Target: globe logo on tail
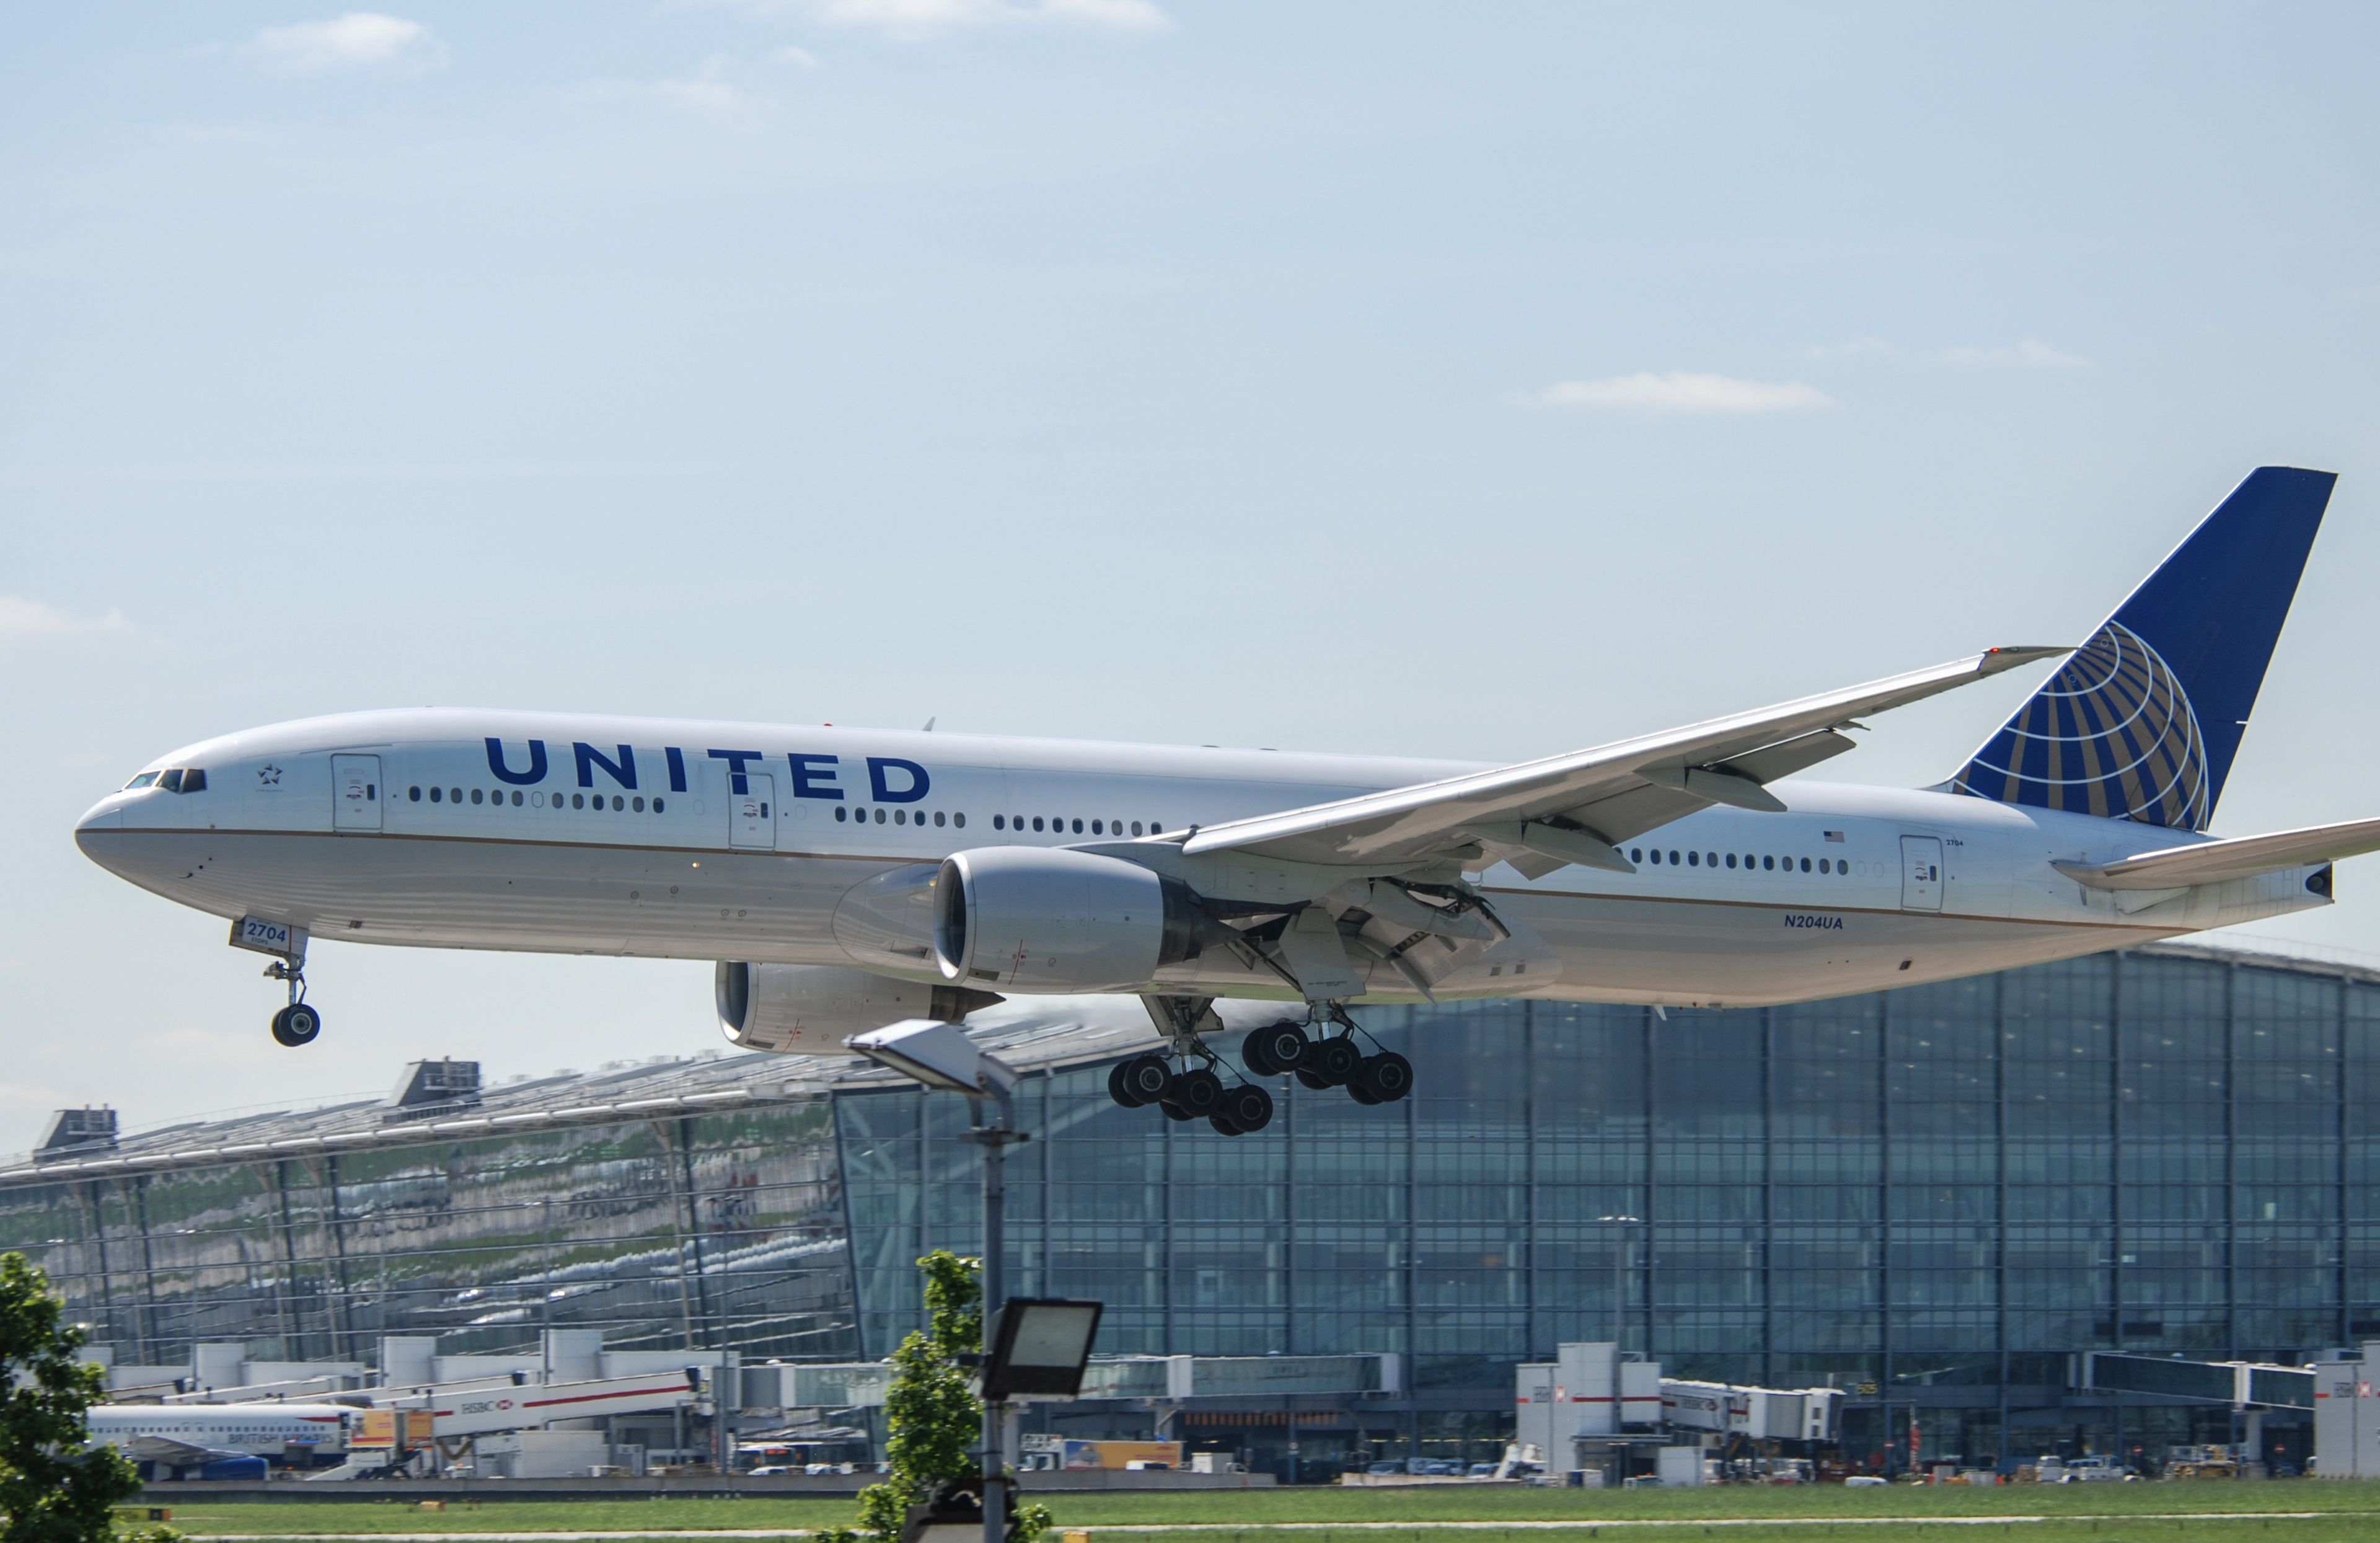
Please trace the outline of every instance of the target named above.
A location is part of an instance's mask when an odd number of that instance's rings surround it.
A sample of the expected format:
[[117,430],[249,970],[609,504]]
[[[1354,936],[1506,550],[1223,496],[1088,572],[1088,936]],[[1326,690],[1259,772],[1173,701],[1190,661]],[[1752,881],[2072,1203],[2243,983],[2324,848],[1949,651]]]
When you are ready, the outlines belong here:
[[2203,830],[2211,819],[2213,802],[2208,753],[2194,710],[2172,669],[2138,634],[2112,620],[2100,628],[1977,754],[1952,783],[1958,790],[2002,801],[2181,829]]

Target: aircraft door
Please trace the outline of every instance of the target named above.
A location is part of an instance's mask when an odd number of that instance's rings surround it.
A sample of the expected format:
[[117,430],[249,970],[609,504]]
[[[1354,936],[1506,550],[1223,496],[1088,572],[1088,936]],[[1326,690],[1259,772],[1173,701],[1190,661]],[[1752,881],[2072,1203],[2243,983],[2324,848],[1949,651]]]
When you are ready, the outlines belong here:
[[748,791],[731,794],[729,800],[731,825],[731,845],[736,849],[771,850],[776,846],[776,813],[773,793],[773,775],[748,772],[743,778]]
[[1902,909],[1936,912],[1942,910],[1943,882],[1942,879],[1943,844],[1938,838],[1903,836],[1900,840],[1902,857]]
[[377,755],[334,755],[331,758],[334,798],[334,832],[378,832],[382,829],[380,759]]

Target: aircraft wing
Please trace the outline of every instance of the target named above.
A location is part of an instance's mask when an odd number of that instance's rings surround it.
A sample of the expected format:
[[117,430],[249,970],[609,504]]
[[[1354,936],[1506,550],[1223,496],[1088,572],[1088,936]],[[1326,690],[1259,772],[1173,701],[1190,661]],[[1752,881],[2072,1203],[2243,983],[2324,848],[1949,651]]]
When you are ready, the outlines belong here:
[[2225,839],[2165,849],[2102,865],[2059,862],[2052,865],[2084,885],[2111,892],[2180,889],[2380,850],[2380,820],[2367,820],[2254,836]]
[[1786,807],[1761,785],[1853,747],[1843,731],[1863,715],[1905,705],[2022,665],[2071,651],[2061,648],[2001,648],[1935,667],[1604,747],[1196,830],[1182,844],[1186,856],[1228,851],[1325,865],[1409,865],[1439,860],[1510,860],[1533,877],[1572,862],[1633,872],[1617,844],[1715,803],[1774,812]]
[[137,1462],[148,1462],[171,1466],[187,1467],[214,1461],[249,1455],[238,1452],[198,1445],[158,1435],[138,1435],[116,1443],[128,1458]]

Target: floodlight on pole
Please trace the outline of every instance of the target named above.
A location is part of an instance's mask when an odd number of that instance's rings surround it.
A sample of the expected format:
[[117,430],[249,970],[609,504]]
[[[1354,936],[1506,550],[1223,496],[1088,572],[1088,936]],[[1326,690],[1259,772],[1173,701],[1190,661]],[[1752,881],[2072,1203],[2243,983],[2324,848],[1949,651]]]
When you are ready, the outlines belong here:
[[1598,1218],[1597,1221],[1617,1227],[1614,1245],[1612,1327],[1615,1363],[1619,1357],[1624,1325],[1625,1271],[1627,1236],[1625,1226],[1641,1224],[1642,1219],[1632,1215],[1609,1214]]
[[[975,1125],[961,1137],[984,1148],[982,1299],[989,1316],[1004,1299],[1005,1148],[1028,1138],[1014,1128],[1013,1092],[1020,1078],[1014,1069],[980,1049],[956,1025],[932,1020],[914,1020],[892,1025],[846,1039],[847,1048],[928,1087],[959,1093],[974,1100]],[[980,1486],[982,1537],[986,1543],[1004,1543],[1008,1521],[1009,1432],[1006,1403],[988,1387],[985,1395]],[[919,1518],[919,1530],[933,1530],[930,1519]]]

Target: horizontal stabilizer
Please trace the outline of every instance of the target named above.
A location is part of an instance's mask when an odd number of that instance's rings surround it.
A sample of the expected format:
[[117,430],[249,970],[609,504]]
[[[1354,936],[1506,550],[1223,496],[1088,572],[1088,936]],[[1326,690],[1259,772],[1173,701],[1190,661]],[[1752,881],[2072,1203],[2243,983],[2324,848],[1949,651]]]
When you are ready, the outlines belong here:
[[2102,865],[2058,862],[2053,866],[2082,884],[2098,889],[2119,891],[2177,889],[2252,876],[2267,871],[2342,858],[2380,849],[2380,819],[2260,835],[2214,841],[2162,850]]

